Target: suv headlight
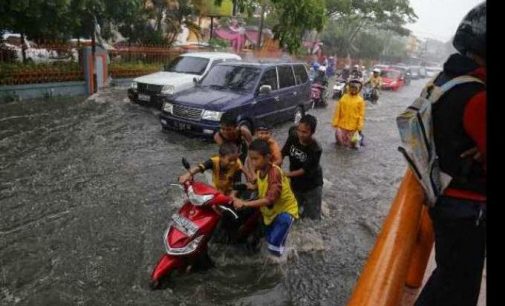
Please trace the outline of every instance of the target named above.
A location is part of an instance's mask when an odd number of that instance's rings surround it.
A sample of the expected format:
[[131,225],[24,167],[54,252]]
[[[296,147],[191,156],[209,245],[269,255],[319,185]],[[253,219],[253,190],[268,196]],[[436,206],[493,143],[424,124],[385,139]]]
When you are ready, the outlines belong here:
[[135,81],[133,81],[130,86],[130,88],[135,89],[133,90],[137,90],[137,85],[139,84]]
[[220,121],[221,117],[223,114],[223,112],[213,111],[208,110],[204,110],[203,114],[202,115],[202,119],[207,120],[216,121]]
[[173,95],[175,92],[175,87],[172,85],[164,85],[162,88],[161,93],[164,94]]
[[167,112],[168,113],[173,114],[173,104],[168,102],[165,102],[163,105],[163,111]]

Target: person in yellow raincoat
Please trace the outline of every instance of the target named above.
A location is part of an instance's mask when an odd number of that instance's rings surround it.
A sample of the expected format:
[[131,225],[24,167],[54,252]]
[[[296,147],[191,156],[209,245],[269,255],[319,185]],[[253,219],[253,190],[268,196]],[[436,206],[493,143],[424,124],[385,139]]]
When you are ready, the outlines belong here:
[[349,80],[349,92],[344,94],[338,103],[333,117],[332,124],[336,129],[335,137],[336,137],[337,144],[353,148],[359,148],[360,138],[359,132],[363,129],[365,116],[365,102],[363,98],[359,93],[361,90],[363,85],[361,81],[356,79]]

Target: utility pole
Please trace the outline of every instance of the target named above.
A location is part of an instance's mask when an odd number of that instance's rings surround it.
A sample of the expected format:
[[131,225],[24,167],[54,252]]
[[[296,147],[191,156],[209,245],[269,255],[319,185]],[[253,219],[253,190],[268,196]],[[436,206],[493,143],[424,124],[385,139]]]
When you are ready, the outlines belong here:
[[96,39],[95,34],[96,26],[95,22],[96,20],[94,16],[93,17],[93,23],[92,21],[93,26],[91,38],[92,38],[92,49],[91,56],[92,54],[91,65],[93,73],[92,77],[93,77],[92,81],[93,87],[93,93],[97,93],[97,79],[95,63],[96,59]]
[[265,15],[266,4],[262,4],[261,9],[260,25],[258,35],[257,45],[257,49],[259,49],[261,48],[261,44],[262,34],[264,23],[264,13]]
[[210,15],[211,20],[210,27],[210,35],[209,39],[210,41],[213,37],[213,18],[215,17],[211,16]]

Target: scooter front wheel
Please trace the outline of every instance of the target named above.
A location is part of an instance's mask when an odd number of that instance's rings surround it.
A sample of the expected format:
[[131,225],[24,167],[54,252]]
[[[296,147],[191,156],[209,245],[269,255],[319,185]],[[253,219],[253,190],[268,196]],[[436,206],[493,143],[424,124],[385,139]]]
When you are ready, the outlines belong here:
[[167,255],[169,254],[164,254],[160,259],[157,264],[153,271],[151,276],[151,280],[149,286],[152,290],[161,289],[168,280],[175,269],[180,267],[183,265],[183,261],[178,257]]
[[164,275],[162,277],[158,279],[152,280],[149,283],[149,288],[152,290],[157,290],[162,289],[166,286],[174,271],[175,270],[172,270],[168,272]]

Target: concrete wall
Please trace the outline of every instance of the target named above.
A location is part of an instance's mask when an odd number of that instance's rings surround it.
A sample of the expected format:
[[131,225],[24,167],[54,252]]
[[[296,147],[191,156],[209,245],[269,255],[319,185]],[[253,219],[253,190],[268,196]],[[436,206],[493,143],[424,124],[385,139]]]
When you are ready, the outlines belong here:
[[111,79],[110,82],[110,86],[115,87],[129,87],[131,84],[134,78],[121,78],[117,79]]
[[[73,96],[88,95],[88,88],[85,81],[75,81],[71,82],[62,82],[46,83],[34,84],[12,85],[0,86],[0,102],[7,102],[15,100],[24,100],[46,98],[54,96]],[[110,79],[110,87],[121,87],[128,88],[133,80],[133,78],[123,78],[119,79]]]
[[58,82],[50,83],[32,84],[14,85],[0,86],[0,102],[3,102],[15,100],[21,100],[36,99],[55,96],[68,96],[87,95],[86,83],[83,81],[75,81],[71,82]]

